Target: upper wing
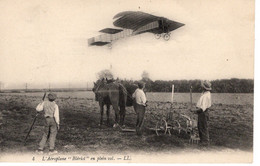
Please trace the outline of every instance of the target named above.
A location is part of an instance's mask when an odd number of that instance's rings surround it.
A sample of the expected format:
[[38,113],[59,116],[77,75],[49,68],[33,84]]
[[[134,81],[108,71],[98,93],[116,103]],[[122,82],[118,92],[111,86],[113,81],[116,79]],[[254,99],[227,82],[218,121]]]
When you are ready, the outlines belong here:
[[159,20],[157,19],[161,18],[153,15],[138,11],[137,12],[131,11],[127,11],[125,12],[121,12],[114,16],[114,19],[118,19],[113,22],[114,26],[129,29],[136,30],[141,27],[145,25],[154,21]]
[[129,29],[132,29],[134,34],[138,34],[146,32],[158,33],[162,33],[165,32],[165,27],[169,31],[170,31],[174,30],[182,26],[184,26],[184,24],[167,19],[167,18],[155,16],[153,15],[138,11],[137,12],[131,11],[127,11],[119,13],[113,17],[116,19],[113,24],[118,27]]

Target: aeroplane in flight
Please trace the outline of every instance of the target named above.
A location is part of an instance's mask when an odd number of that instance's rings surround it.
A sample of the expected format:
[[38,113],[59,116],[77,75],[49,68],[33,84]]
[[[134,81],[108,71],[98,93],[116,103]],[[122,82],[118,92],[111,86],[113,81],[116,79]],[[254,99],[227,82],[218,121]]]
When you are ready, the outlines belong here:
[[119,27],[121,29],[110,28],[106,28],[98,31],[104,33],[100,35],[89,39],[88,40],[88,45],[91,46],[95,45],[97,46],[101,46],[108,45],[109,48],[112,48],[112,42],[119,39],[148,32],[155,34],[155,36],[158,40],[162,36],[167,42],[170,38],[170,32],[179,28],[185,25],[185,24],[170,20],[166,18],[162,17],[155,16],[150,14],[138,11],[124,11],[126,12],[121,12],[114,16],[115,21],[113,23],[115,27]]

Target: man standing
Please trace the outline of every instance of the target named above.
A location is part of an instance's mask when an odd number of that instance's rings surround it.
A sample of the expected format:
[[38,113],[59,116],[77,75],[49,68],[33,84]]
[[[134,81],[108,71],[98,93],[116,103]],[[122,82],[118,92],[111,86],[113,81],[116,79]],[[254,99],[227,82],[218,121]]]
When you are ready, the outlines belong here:
[[211,95],[210,91],[212,90],[211,85],[212,84],[208,81],[201,81],[202,93],[200,98],[197,103],[196,107],[199,108],[195,111],[198,115],[198,128],[200,140],[200,145],[204,146],[208,146],[209,144],[209,136],[208,125],[209,115],[208,111],[211,106]]
[[138,87],[135,91],[132,96],[134,99],[134,104],[133,102],[134,109],[137,115],[136,130],[137,135],[141,135],[142,134],[141,129],[143,124],[145,112],[146,103],[147,101],[146,96],[143,90],[145,86],[145,84],[141,82],[138,83]]
[[55,149],[54,151],[55,146],[55,142],[57,133],[59,128],[59,110],[58,106],[55,102],[56,96],[57,95],[53,93],[49,93],[48,96],[48,101],[45,101],[39,104],[38,105],[36,108],[37,111],[44,111],[44,115],[46,122],[45,124],[44,133],[41,140],[39,144],[39,147],[37,151],[38,153],[42,154],[46,143],[49,138],[49,143],[50,145],[49,150],[49,154],[53,154],[58,153]]

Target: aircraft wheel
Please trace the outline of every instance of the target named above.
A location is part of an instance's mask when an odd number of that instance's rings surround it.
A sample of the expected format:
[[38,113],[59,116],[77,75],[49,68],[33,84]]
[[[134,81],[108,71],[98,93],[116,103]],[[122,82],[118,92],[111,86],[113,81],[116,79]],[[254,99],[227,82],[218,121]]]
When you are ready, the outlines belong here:
[[155,34],[155,38],[158,39],[161,37],[161,34]]
[[170,38],[170,34],[166,33],[164,36],[164,40],[168,41]]

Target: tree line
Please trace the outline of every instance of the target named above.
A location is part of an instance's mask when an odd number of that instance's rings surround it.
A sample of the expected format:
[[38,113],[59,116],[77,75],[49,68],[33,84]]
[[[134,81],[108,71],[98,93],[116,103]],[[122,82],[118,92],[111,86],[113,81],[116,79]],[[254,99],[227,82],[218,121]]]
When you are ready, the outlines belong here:
[[[174,92],[178,92],[182,93],[186,92],[190,92],[190,87],[192,87],[192,92],[201,92],[201,80],[172,80],[168,81],[162,80],[157,80],[153,81],[148,78],[142,78],[141,82],[142,81],[146,83],[146,91],[149,92],[171,92],[172,90],[172,85],[174,85]],[[254,80],[252,79],[241,79],[234,78],[230,79],[223,79],[213,80],[211,81],[212,87],[212,92],[215,93],[253,93],[254,91]]]
[[[192,92],[201,92],[201,80],[197,79],[193,80],[167,80],[169,81],[161,80],[156,80],[154,81],[150,79],[149,74],[148,72],[144,71],[143,72],[141,76],[142,79],[140,81],[146,82],[145,91],[150,92],[171,92],[172,90],[172,85],[174,85],[174,92],[184,93],[189,92],[190,92],[190,87],[192,87]],[[230,79],[221,79],[213,80],[211,81],[212,87],[212,92],[215,93],[254,93],[254,80],[252,79],[244,79],[232,78]],[[119,81],[130,91],[134,90],[134,87],[132,85],[137,84],[137,81],[129,80],[124,79]],[[104,70],[98,73],[99,78],[113,78],[113,75],[110,70]]]

